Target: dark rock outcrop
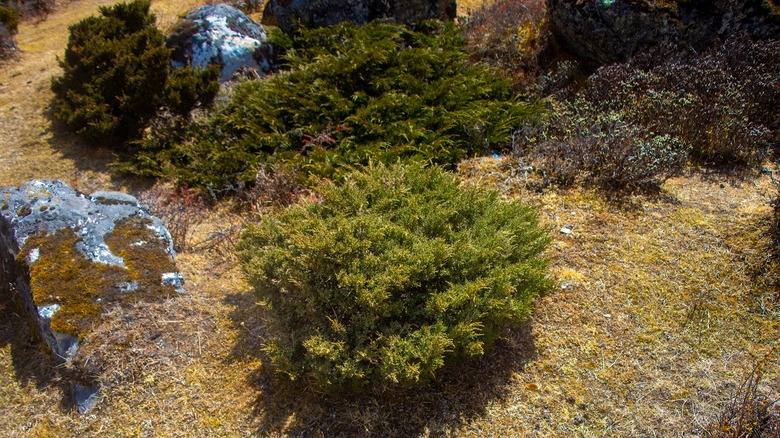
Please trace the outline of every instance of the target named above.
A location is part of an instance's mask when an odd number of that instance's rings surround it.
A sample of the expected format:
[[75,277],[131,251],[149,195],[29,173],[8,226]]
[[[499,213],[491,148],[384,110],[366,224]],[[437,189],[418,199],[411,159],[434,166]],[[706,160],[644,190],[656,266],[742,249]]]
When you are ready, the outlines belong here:
[[[115,192],[97,192],[87,196],[58,181],[36,180],[18,187],[0,188],[0,254],[4,299],[14,301],[21,306],[34,332],[59,361],[71,365],[77,362],[82,368],[78,374],[85,376],[98,375],[99,362],[81,359],[82,347],[101,326],[105,314],[118,311],[132,313],[133,303],[159,301],[182,292],[183,279],[176,267],[173,247],[170,235],[158,218],[152,216],[132,196]],[[87,379],[74,383],[76,403],[82,413],[94,405],[97,384]]]
[[574,54],[593,66],[627,61],[640,54],[658,57],[671,57],[702,52],[715,42],[737,33],[744,33],[753,38],[780,38],[780,7],[777,0],[690,0],[686,1],[618,0],[548,0],[554,32],[560,41]]
[[228,81],[239,69],[251,71],[257,76],[261,76],[271,69],[273,53],[264,28],[253,21],[238,9],[224,4],[213,4],[197,8],[191,11],[173,27],[166,38],[166,44],[172,51],[172,64],[176,69],[189,65],[199,68],[204,68],[209,64],[215,63],[221,66],[221,81]]
[[456,13],[456,2],[452,0],[268,0],[263,14],[262,23],[269,25],[276,25],[288,34],[293,34],[299,24],[308,28],[327,26],[349,21],[359,24],[363,24],[376,19],[388,19],[394,22],[408,24],[428,19],[454,20]]

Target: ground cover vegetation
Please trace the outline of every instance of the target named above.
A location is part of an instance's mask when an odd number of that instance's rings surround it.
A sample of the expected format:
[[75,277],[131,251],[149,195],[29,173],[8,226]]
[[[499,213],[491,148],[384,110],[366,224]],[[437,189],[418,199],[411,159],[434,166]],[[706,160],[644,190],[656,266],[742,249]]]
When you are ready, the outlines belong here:
[[219,88],[218,78],[219,72],[217,66],[203,70],[188,68],[173,70],[170,64],[170,50],[166,48],[163,33],[155,26],[156,18],[149,10],[150,0],[136,0],[132,2],[100,7],[100,16],[91,16],[71,25],[68,44],[60,64],[64,74],[52,79],[54,116],[71,130],[100,145],[112,146],[119,150],[125,149],[129,140],[137,139],[163,106],[180,117],[186,117],[193,108],[200,105],[209,105],[216,95]]
[[[243,83],[215,109],[189,120],[189,103],[147,116],[147,134],[139,143],[124,143],[137,157],[132,169],[183,184],[159,183],[142,195],[174,230],[189,294],[146,310],[160,331],[148,342],[134,343],[132,360],[116,357],[106,371],[113,382],[93,417],[80,417],[58,412],[60,375],[42,370],[43,358],[24,339],[26,331],[0,303],[0,315],[10,323],[0,328],[1,406],[10,436],[88,434],[111,429],[119,435],[299,436],[306,435],[449,436],[453,435],[622,436],[775,436],[780,426],[778,411],[778,241],[769,200],[777,195],[772,147],[777,144],[777,41],[738,38],[676,63],[651,58],[587,71],[555,44],[542,1],[498,2],[480,8],[460,38],[456,29],[430,23],[413,30],[378,24],[322,29],[282,43],[285,71],[258,82]],[[550,296],[516,281],[511,250],[542,251],[560,287]],[[62,177],[58,172],[16,157],[49,147],[45,139],[4,140],[0,139],[3,182],[16,185],[20,169]],[[546,237],[533,225],[535,243],[521,247],[508,231],[528,216],[554,230],[569,230]],[[428,381],[417,390],[333,395],[310,389],[408,386]],[[197,190],[228,188],[239,194],[210,208],[197,197]],[[64,177],[79,187],[87,170],[54,153],[45,163],[65,163]],[[400,160],[456,166],[463,187],[437,167],[379,165]],[[104,315],[131,332],[141,324],[118,315]],[[517,94],[545,99],[546,113],[524,102]],[[436,290],[431,296],[384,287],[393,280],[408,286],[407,291]],[[280,371],[304,384],[282,384],[270,371]],[[0,71],[2,82],[23,85],[13,74]],[[33,126],[56,132],[28,110]],[[249,225],[237,252],[235,231]],[[99,168],[100,188],[114,183]],[[532,259],[540,284],[543,259]],[[402,74],[406,64],[426,82]],[[423,190],[387,184],[402,179]],[[2,114],[14,114],[7,101],[0,99]],[[517,199],[534,206],[538,216],[519,206]],[[513,150],[501,157],[463,158]],[[251,212],[235,208],[235,200],[251,205]],[[527,323],[503,331],[505,321]],[[614,192],[631,202],[611,203]],[[320,182],[309,174],[330,177],[335,182]],[[331,263],[316,263],[315,252]],[[430,64],[447,73],[440,78]],[[365,163],[371,169],[352,174]]]
[[351,168],[369,163],[420,160],[452,167],[462,158],[507,149],[511,132],[519,122],[538,116],[541,108],[521,101],[512,93],[509,82],[484,64],[468,62],[458,30],[450,24],[425,22],[410,30],[401,26],[374,22],[361,27],[348,23],[316,30],[306,30],[296,37],[284,58],[287,70],[261,81],[248,81],[237,86],[229,102],[212,113],[206,120],[190,124],[168,124],[143,141],[138,170],[167,178],[174,175],[193,185],[218,190],[253,180],[260,166],[269,161],[298,164],[303,175],[316,175],[338,179]]
[[546,157],[538,164],[549,176],[551,182],[564,186],[583,180],[613,188],[658,188],[665,179],[681,171],[691,161],[704,165],[749,169],[762,165],[780,136],[777,103],[780,99],[780,77],[777,73],[780,62],[780,40],[752,41],[745,37],[735,38],[685,62],[663,63],[651,68],[643,68],[630,64],[620,64],[602,67],[593,74],[576,94],[560,101],[551,121],[535,133],[532,128],[520,133],[528,143],[519,142],[518,153]]
[[9,7],[3,3],[0,3],[0,59],[9,57],[13,52],[16,46],[13,37],[16,33],[18,29],[18,22],[20,18],[20,14],[14,9]]
[[0,61],[12,56],[17,48],[14,40],[14,36],[18,30],[18,25],[20,20],[25,19],[29,20],[34,19],[40,20],[44,19],[46,15],[53,11],[55,4],[55,0],[4,0],[0,2]]
[[376,166],[350,175],[342,186],[328,183],[317,190],[322,198],[265,216],[259,225],[251,225],[243,235],[239,255],[245,276],[260,297],[268,302],[276,319],[274,339],[266,347],[279,370],[290,378],[309,380],[324,389],[360,388],[419,384],[433,378],[436,371],[456,359],[482,355],[492,344],[505,324],[520,324],[530,312],[535,298],[552,290],[542,254],[549,240],[533,212],[516,201],[499,201],[497,192],[474,187],[462,188],[455,177],[435,167],[426,169],[419,165]]
[[639,191],[657,191],[665,180],[680,173],[691,163],[708,166],[751,169],[761,165],[778,142],[780,114],[777,103],[780,99],[780,41],[776,39],[753,40],[742,34],[734,34],[703,53],[667,59],[657,54],[640,54],[630,62],[602,66],[589,74],[577,60],[571,58],[557,45],[548,24],[549,15],[544,2],[509,2],[497,1],[475,13],[466,26],[467,45],[475,59],[502,65],[510,74],[521,75],[516,81],[527,92],[547,99],[552,109],[542,122],[521,127],[513,136],[514,152],[543,177],[541,184],[569,187],[578,183],[622,192]]

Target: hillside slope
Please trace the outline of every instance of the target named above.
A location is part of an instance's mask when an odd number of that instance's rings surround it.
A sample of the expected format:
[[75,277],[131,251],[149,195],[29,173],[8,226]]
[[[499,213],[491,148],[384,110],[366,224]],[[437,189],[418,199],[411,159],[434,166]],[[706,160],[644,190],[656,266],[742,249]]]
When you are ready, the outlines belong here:
[[[143,320],[128,320],[112,314],[121,330],[131,332],[144,323],[158,326],[159,335],[129,347],[131,360],[117,358],[109,377],[116,383],[103,392],[101,404],[87,415],[79,415],[67,404],[69,384],[33,342],[24,321],[10,308],[0,309],[0,436],[554,436],[704,436],[704,429],[723,413],[756,363],[766,372],[758,390],[776,400],[780,395],[780,318],[767,300],[769,293],[760,273],[770,242],[770,201],[776,192],[768,175],[758,173],[744,177],[695,173],[668,181],[657,198],[632,198],[620,205],[584,190],[536,192],[527,188],[525,177],[510,157],[474,159],[461,164],[460,173],[467,182],[495,188],[508,197],[519,197],[538,207],[555,238],[549,255],[560,289],[539,302],[530,322],[507,333],[486,357],[450,370],[429,386],[415,391],[386,394],[328,396],[299,385],[281,383],[265,368],[262,352],[265,310],[241,279],[226,238],[209,245],[209,238],[232,235],[235,225],[252,218],[236,216],[226,204],[208,211],[191,239],[203,249],[182,253],[178,263],[186,278],[187,295],[161,304],[145,306]],[[106,172],[112,153],[94,149],[52,126],[46,114],[50,97],[49,78],[58,72],[56,57],[64,51],[68,24],[93,13],[107,1],[86,0],[63,5],[42,23],[22,23],[17,36],[21,55],[0,68],[0,186],[17,185],[33,178],[59,178],[81,190],[112,189],[135,190],[130,180],[115,180]],[[189,0],[154,1],[153,7],[163,28],[196,3]]]

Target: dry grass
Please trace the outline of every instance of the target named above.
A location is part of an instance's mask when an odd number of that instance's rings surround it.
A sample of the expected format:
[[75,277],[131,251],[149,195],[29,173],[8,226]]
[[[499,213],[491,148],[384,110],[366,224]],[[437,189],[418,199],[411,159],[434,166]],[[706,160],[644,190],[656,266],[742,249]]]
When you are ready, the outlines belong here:
[[494,0],[459,0],[457,3],[457,17],[467,17],[481,8],[488,5],[492,4]]
[[[665,436],[705,436],[705,426],[721,417],[757,360],[764,358],[780,340],[780,317],[760,308],[757,298],[766,294],[765,281],[755,276],[766,252],[773,191],[768,176],[741,179],[699,174],[668,180],[659,198],[632,198],[618,204],[584,191],[538,193],[526,188],[527,182],[509,158],[487,158],[463,163],[460,173],[470,182],[498,188],[507,197],[520,197],[538,207],[556,237],[549,255],[561,289],[540,301],[530,323],[509,331],[486,357],[449,370],[430,386],[414,391],[332,397],[297,385],[278,382],[263,365],[264,308],[247,289],[231,255],[231,241],[242,221],[226,204],[214,207],[190,235],[190,246],[203,249],[179,255],[178,263],[187,280],[187,294],[163,303],[141,305],[137,319],[108,315],[137,340],[111,358],[103,380],[111,383],[97,408],[85,416],[77,414],[64,401],[70,389],[66,370],[52,369],[50,360],[32,342],[24,321],[9,308],[0,309],[0,436]],[[57,72],[55,57],[64,50],[67,23],[94,12],[100,1],[86,0],[61,7],[41,24],[23,23],[17,38],[24,53],[0,70],[0,185],[15,185],[36,177],[60,178],[80,189],[139,189],[130,181],[113,181],[106,171],[110,153],[92,149],[52,127],[45,114],[50,97],[48,77]],[[777,350],[764,365],[764,383],[756,389],[775,400],[780,394]],[[152,4],[164,23],[189,6],[174,0]],[[571,236],[557,232],[565,225],[573,230]]]

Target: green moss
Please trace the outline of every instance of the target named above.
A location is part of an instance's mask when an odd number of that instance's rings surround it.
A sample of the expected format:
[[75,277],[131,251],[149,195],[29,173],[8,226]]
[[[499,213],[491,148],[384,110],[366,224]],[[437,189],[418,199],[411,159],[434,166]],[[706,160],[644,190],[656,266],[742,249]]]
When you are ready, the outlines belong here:
[[175,293],[175,287],[167,285],[163,285],[161,279],[163,273],[178,272],[174,262],[166,251],[167,242],[158,238],[155,232],[148,228],[153,222],[149,219],[134,215],[118,221],[113,232],[105,237],[105,241],[113,253],[123,258],[133,281],[137,282],[140,287],[133,295],[139,298],[152,299],[163,296],[167,296]]
[[[97,263],[89,260],[74,247],[81,238],[70,228],[64,228],[51,235],[41,234],[29,237],[18,257],[20,265],[24,265],[32,250],[39,249],[39,257],[30,267],[30,283],[34,301],[37,305],[58,304],[61,309],[54,314],[51,323],[52,330],[76,336],[80,338],[99,322],[106,306],[121,303],[130,303],[142,300],[152,300],[175,293],[175,287],[161,284],[162,273],[176,271],[175,265],[165,250],[165,241],[159,239],[153,231],[147,228],[151,221],[137,216],[132,216],[117,222],[113,232],[105,236],[105,240],[112,252],[124,259],[126,267]],[[138,284],[138,288],[130,291],[120,289],[121,284]]]
[[51,321],[51,327],[55,331],[81,337],[82,333],[96,322],[102,314],[101,300],[106,291],[113,289],[115,285],[132,279],[125,268],[97,263],[89,260],[75,248],[75,244],[81,239],[71,228],[59,229],[54,235],[38,235],[29,237],[19,256],[21,264],[26,260],[31,250],[38,248],[40,256],[38,260],[30,266],[30,282],[34,301],[38,304],[58,304],[60,308]]

